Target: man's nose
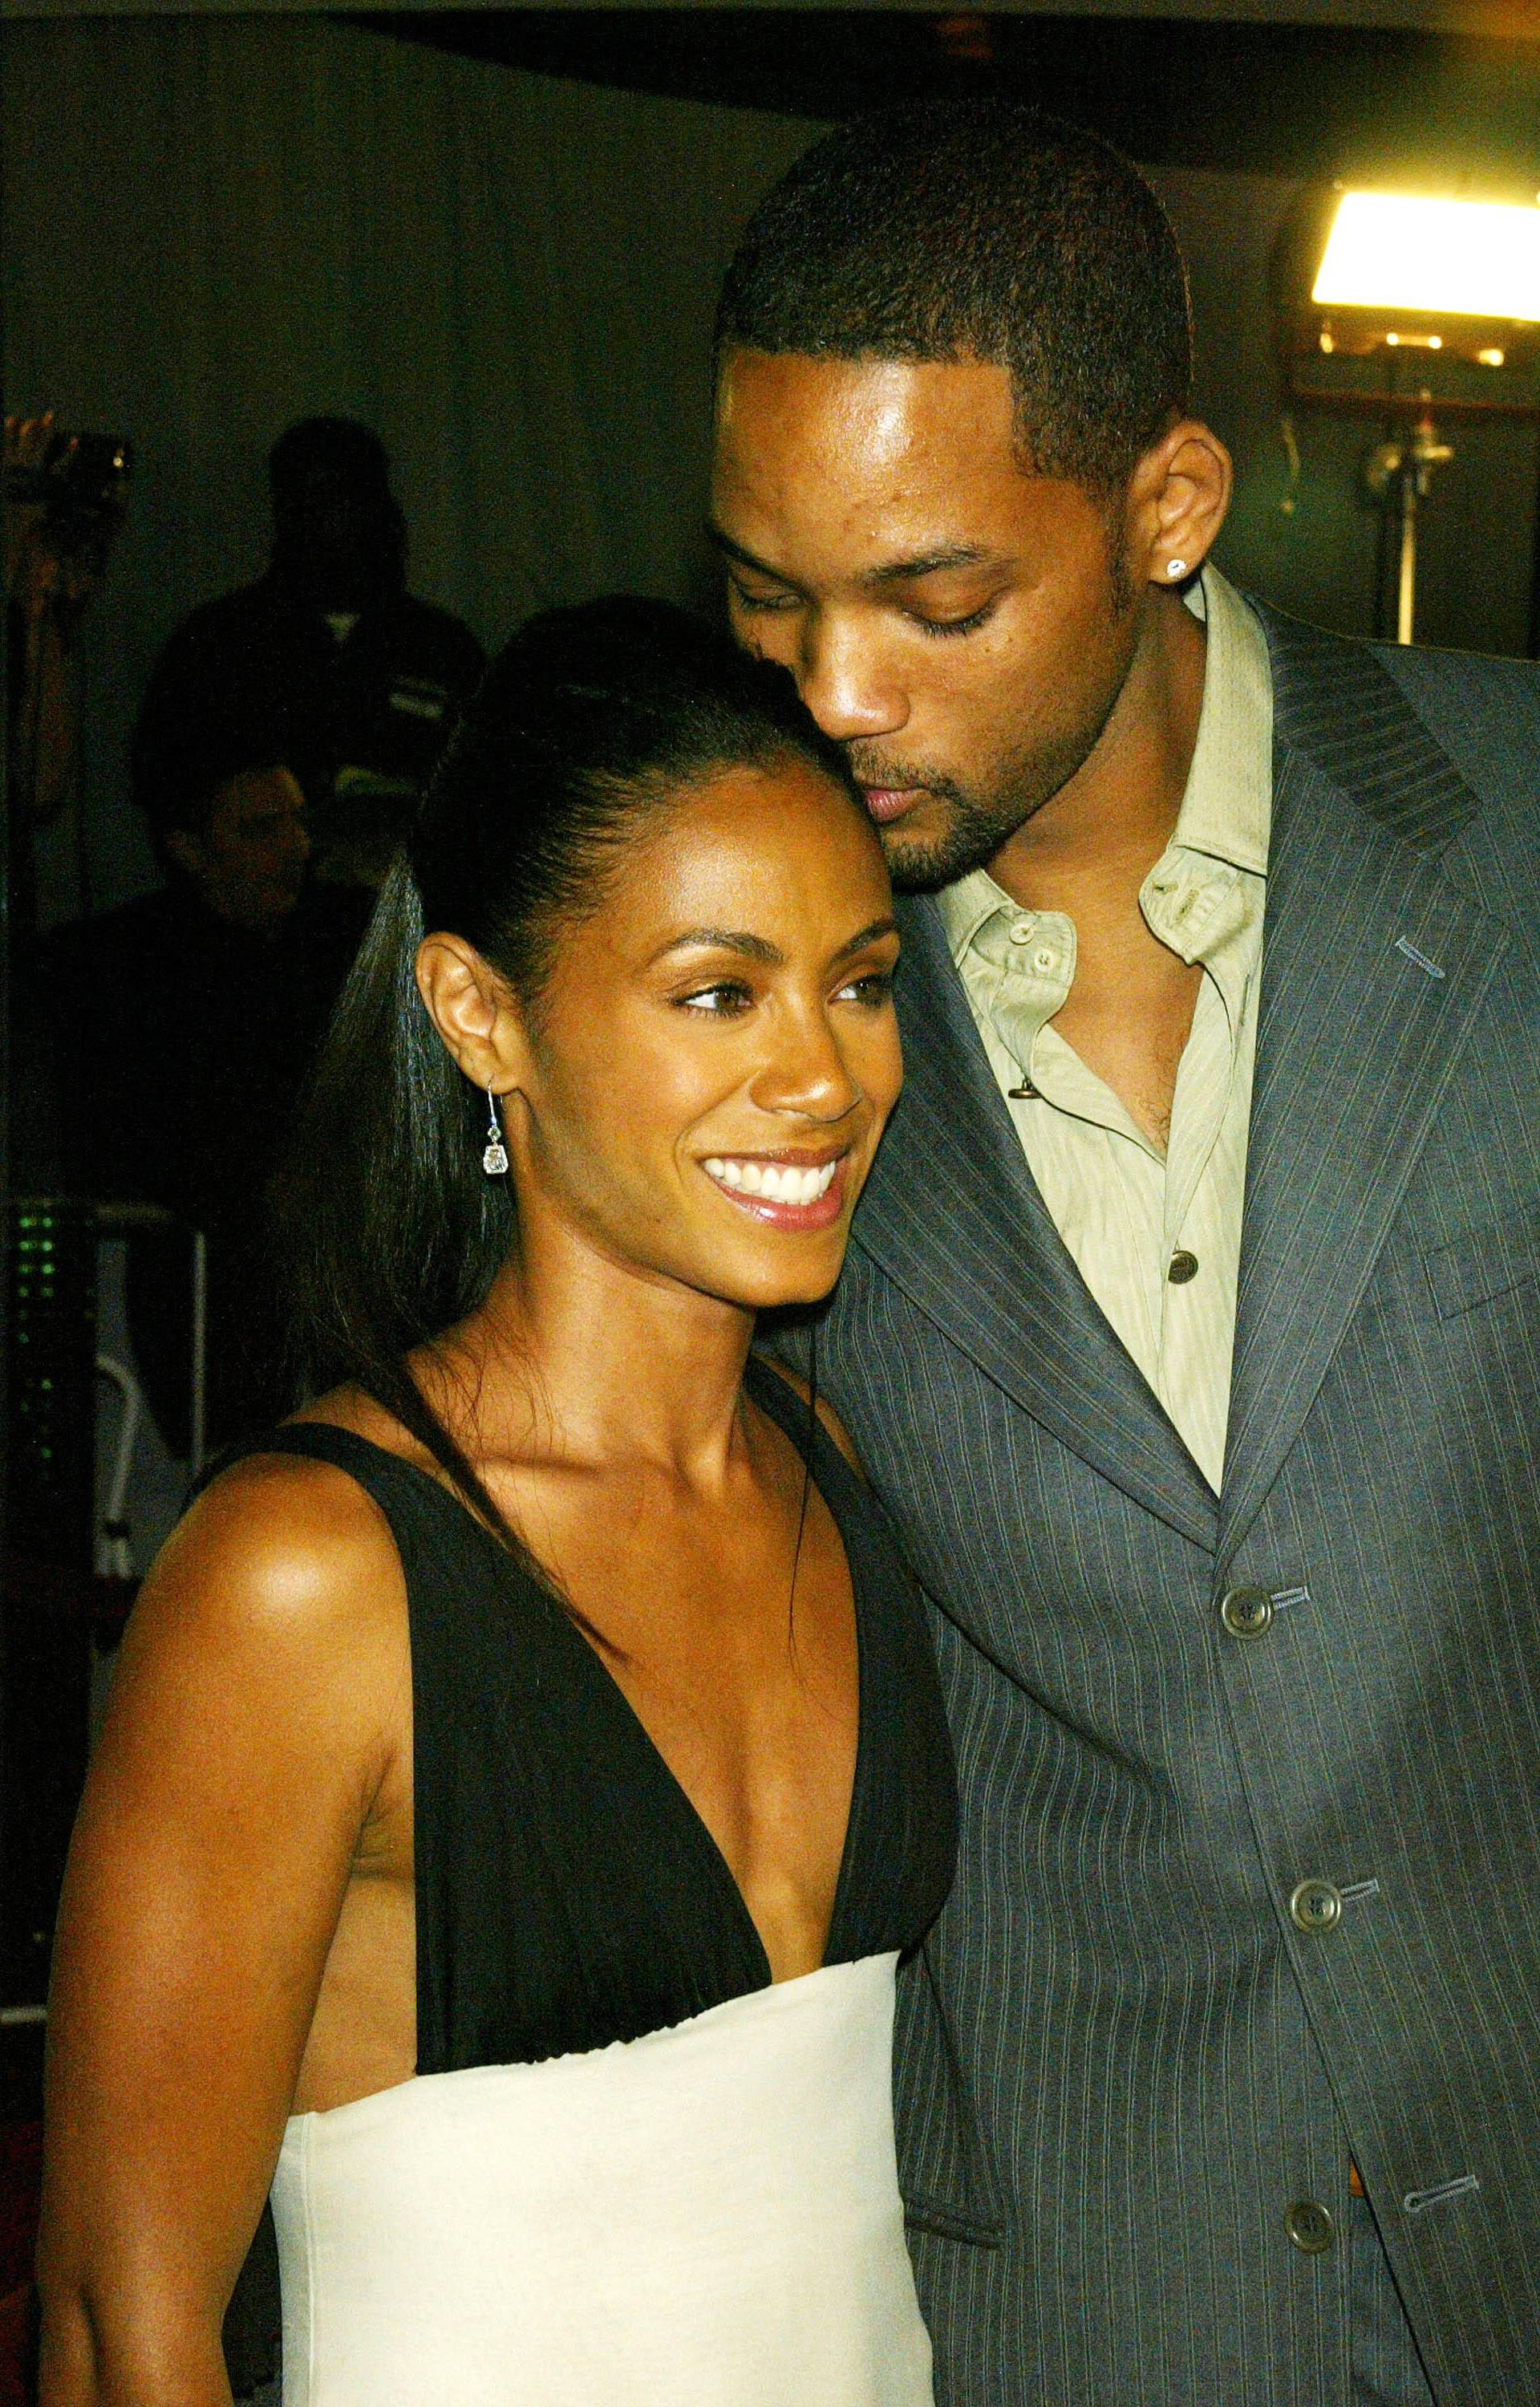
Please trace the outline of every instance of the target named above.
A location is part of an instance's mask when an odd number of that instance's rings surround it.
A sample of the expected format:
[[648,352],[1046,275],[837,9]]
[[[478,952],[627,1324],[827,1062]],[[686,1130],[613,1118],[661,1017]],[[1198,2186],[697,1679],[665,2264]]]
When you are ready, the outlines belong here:
[[897,733],[908,722],[908,699],[900,683],[883,661],[881,648],[858,629],[824,622],[812,622],[804,638],[796,672],[801,698],[824,733],[838,741],[869,740]]

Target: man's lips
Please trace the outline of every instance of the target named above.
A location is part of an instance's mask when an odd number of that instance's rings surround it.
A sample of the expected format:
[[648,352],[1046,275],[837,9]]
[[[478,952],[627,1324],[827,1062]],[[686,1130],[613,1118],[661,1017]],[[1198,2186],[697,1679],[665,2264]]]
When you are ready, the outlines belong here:
[[868,809],[874,821],[881,825],[903,817],[923,798],[927,790],[922,787],[893,788],[863,785],[862,790]]

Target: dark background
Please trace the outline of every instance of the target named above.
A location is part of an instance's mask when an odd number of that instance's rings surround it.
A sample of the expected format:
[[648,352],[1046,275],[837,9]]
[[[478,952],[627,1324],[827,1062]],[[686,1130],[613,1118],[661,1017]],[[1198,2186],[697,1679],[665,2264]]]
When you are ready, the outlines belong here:
[[[826,120],[914,93],[1004,88],[1103,128],[1146,164],[1171,207],[1192,263],[1201,406],[1236,453],[1239,489],[1221,563],[1245,585],[1337,629],[1373,629],[1378,524],[1360,484],[1374,425],[1283,412],[1274,365],[1266,271],[1279,223],[1304,185],[1336,178],[1533,202],[1540,186],[1540,14],[1413,0],[1284,0],[1269,10],[1120,0],[1123,13],[726,8],[61,13],[11,21],[4,38],[7,393],[134,437],[141,463],[127,530],[82,639],[85,713],[79,808],[43,843],[44,911],[53,918],[126,897],[153,875],[123,793],[122,748],[145,671],[172,623],[194,602],[257,572],[266,541],[261,458],[280,425],[307,410],[340,407],[371,420],[389,443],[412,528],[417,589],[461,612],[490,645],[531,606],[623,585],[708,602],[714,580],[699,535],[706,419],[705,350],[714,283],[747,209]],[[1532,427],[1463,429],[1426,515],[1419,635],[1433,643],[1519,653],[1532,645],[1536,438]]]

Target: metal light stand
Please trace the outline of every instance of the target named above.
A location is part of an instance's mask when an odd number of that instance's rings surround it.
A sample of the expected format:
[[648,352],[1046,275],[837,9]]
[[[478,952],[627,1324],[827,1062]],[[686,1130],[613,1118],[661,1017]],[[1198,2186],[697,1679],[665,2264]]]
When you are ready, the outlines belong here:
[[1419,511],[1429,493],[1433,471],[1453,460],[1453,447],[1438,438],[1430,409],[1419,418],[1405,440],[1388,439],[1372,453],[1365,470],[1368,487],[1394,515],[1399,531],[1396,642],[1409,646],[1414,640]]

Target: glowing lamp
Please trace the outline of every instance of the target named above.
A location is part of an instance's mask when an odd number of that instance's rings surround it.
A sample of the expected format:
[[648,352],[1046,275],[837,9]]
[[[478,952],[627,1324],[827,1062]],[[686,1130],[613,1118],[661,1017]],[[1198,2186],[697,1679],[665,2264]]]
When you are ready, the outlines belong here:
[[1286,408],[1306,407],[1378,420],[1385,436],[1367,463],[1368,482],[1394,524],[1400,551],[1395,629],[1401,642],[1413,640],[1419,512],[1435,470],[1454,455],[1437,430],[1440,422],[1540,420],[1540,206],[1384,192],[1316,190],[1303,194],[1282,229],[1273,263],[1274,299]]
[[1338,203],[1310,295],[1314,305],[1516,321],[1540,321],[1540,207],[1435,199],[1396,193],[1347,192]]

